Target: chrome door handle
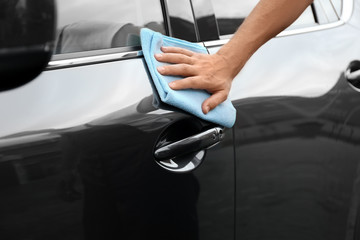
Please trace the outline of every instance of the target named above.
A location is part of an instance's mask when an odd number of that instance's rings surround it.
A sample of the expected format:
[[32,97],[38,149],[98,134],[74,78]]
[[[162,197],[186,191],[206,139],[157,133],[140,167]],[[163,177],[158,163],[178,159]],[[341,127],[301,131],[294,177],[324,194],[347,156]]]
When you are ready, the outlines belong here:
[[356,61],[352,61],[347,68],[344,75],[349,84],[358,91],[359,91],[360,87],[360,61],[354,60]]
[[224,137],[224,133],[223,129],[219,127],[214,128],[210,129],[198,134],[189,137],[169,144],[165,146],[160,147],[156,149],[154,155],[156,159],[161,160],[167,160],[171,159],[191,153],[200,151],[211,147],[219,143]]
[[347,80],[351,81],[352,80],[360,80],[360,69],[355,71],[351,71],[350,69],[347,69],[346,73],[345,71],[345,75],[347,79]]

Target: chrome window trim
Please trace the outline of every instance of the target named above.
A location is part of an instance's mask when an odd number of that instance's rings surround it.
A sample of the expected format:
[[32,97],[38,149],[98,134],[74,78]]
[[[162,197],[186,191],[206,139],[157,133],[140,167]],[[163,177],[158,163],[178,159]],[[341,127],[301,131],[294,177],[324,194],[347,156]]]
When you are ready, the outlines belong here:
[[[50,61],[47,67],[46,66],[46,70],[53,70],[72,67],[88,65],[92,64],[108,62],[130,59],[138,58],[143,56],[143,54],[142,50],[133,50],[131,51],[117,52],[95,55],[85,56],[81,57],[65,58],[61,59],[61,54],[59,55],[60,59],[55,58],[54,60]],[[205,46],[204,43],[200,42],[199,41],[198,45]]]
[[[340,19],[337,21],[332,23],[328,23],[315,26],[306,27],[297,29],[292,29],[286,30],[278,34],[276,37],[281,37],[299,34],[311,32],[324,30],[334,28],[343,25],[350,20],[351,17],[353,12],[354,4],[353,0],[344,0],[343,3],[342,13]],[[231,35],[219,36],[227,39],[223,39],[212,41],[204,42],[205,47],[214,47],[223,45],[227,43],[233,35],[232,33]]]
[[113,53],[98,55],[89,56],[73,58],[64,59],[58,60],[54,60],[50,61],[46,69],[47,70],[52,70],[72,67],[86,65],[90,64],[106,62],[122,60],[134,58],[141,57],[143,54],[141,50],[138,50],[134,51],[130,51]]

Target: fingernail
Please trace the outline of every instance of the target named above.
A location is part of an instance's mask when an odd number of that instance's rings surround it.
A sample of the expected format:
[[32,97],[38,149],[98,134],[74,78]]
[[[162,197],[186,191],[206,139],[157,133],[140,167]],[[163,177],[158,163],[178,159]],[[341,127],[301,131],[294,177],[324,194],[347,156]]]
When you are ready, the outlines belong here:
[[162,45],[161,50],[167,50],[167,47],[163,46]]
[[205,106],[205,110],[204,108],[205,112],[203,113],[207,114],[210,110],[210,107],[209,106]]
[[160,73],[164,73],[165,69],[164,67],[160,66],[161,67],[157,67],[158,72]]
[[175,83],[174,82],[170,82],[169,84],[170,88],[174,88],[175,87]]
[[162,54],[155,54],[156,59],[157,58],[161,58],[162,56]]

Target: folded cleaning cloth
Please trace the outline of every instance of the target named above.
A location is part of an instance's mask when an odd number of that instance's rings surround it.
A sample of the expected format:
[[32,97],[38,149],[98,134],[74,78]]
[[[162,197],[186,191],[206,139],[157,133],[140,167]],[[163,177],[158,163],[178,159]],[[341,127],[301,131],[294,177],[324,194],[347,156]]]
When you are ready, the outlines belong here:
[[202,119],[230,128],[234,125],[236,117],[236,111],[229,99],[228,99],[206,114],[203,113],[201,108],[203,101],[207,99],[210,95],[207,91],[194,89],[176,90],[172,90],[167,84],[171,82],[183,78],[180,76],[163,76],[157,71],[157,67],[169,64],[159,62],[155,59],[154,54],[163,52],[159,49],[163,46],[167,46],[178,47],[190,50],[194,52],[207,54],[206,48],[197,44],[166,36],[148,29],[147,28],[143,28],[140,35],[143,54],[151,76],[154,85],[161,100],[162,101],[167,104],[178,108],[194,115]]

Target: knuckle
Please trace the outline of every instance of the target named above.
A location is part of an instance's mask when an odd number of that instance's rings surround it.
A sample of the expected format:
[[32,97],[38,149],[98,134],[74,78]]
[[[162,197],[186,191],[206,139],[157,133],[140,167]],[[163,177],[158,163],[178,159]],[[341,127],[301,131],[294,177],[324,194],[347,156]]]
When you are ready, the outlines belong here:
[[162,58],[165,60],[169,60],[167,59],[171,58],[172,54],[170,53],[164,53]]
[[162,54],[161,58],[156,59],[160,62],[166,62],[168,57],[166,54]]
[[173,59],[174,62],[179,64],[183,64],[184,62],[184,61],[183,57],[179,54],[174,54]]
[[223,94],[223,99],[224,101],[228,98],[229,94],[227,92]]
[[196,58],[191,57],[187,57],[190,64],[194,65],[196,62]]
[[189,78],[188,81],[191,86],[195,86],[197,82],[195,78]]
[[221,94],[219,98],[219,104],[223,102],[227,99],[227,94],[225,93],[223,94]]
[[173,66],[163,66],[162,68],[162,72],[163,74],[167,74],[171,73],[172,70],[173,72],[172,67]]
[[211,108],[209,109],[214,109],[217,105],[217,103],[213,101],[209,101],[208,106]]
[[173,61],[173,56],[170,54],[165,54],[163,58],[163,62],[169,62]]
[[180,66],[179,70],[183,73],[188,73],[190,70],[188,65],[184,64],[180,64]]
[[181,60],[185,63],[190,63],[189,58],[187,56],[183,55],[181,55]]
[[161,74],[167,74],[168,70],[167,72],[167,67],[162,67],[160,71]]
[[179,49],[179,51],[180,53],[185,55],[186,54],[186,50],[182,49]]

